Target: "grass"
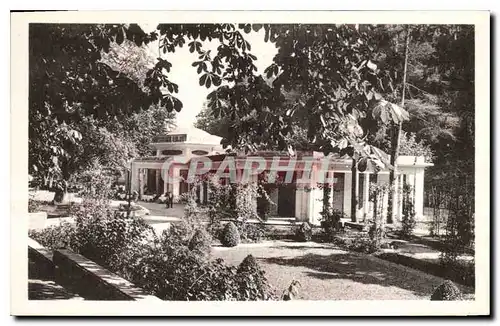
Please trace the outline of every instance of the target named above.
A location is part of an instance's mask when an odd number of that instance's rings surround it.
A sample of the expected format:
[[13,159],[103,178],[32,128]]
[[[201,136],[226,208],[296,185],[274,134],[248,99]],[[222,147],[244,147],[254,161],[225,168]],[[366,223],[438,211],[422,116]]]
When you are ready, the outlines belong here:
[[[328,244],[320,244],[311,242],[303,243],[296,243],[284,241],[273,241],[258,245],[240,245],[234,248],[213,248],[213,256],[221,258],[235,265],[239,264],[248,254],[252,254],[262,266],[270,283],[276,287],[279,293],[289,286],[293,280],[299,281],[301,285],[298,299],[311,300],[429,300],[434,288],[441,284],[441,278],[360,254],[345,251]],[[473,290],[469,288],[461,287],[467,293],[472,294]]]

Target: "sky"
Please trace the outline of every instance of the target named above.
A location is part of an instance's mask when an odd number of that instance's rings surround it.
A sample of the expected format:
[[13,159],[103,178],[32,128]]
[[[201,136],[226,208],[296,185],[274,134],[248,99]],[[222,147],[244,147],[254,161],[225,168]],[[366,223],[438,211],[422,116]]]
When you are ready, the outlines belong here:
[[[158,47],[158,41],[148,45],[148,50],[157,58],[159,54],[163,58],[168,60],[172,65],[171,71],[168,76],[170,81],[176,83],[179,87],[179,93],[174,95],[180,99],[183,104],[181,112],[177,113],[177,126],[182,127],[188,127],[192,126],[196,119],[196,115],[200,112],[208,94],[216,88],[212,87],[208,89],[204,86],[199,86],[199,76],[194,68],[191,64],[199,59],[197,53],[190,53],[187,43],[181,48],[177,48],[175,53],[169,53],[163,54]],[[249,34],[244,34],[245,39],[251,44],[251,53],[257,57],[255,64],[259,73],[263,73],[266,67],[270,65],[277,51],[276,47],[271,43],[264,42],[264,31],[262,28],[258,33],[252,32]],[[203,48],[211,50],[214,54],[218,45],[218,41],[204,42]],[[151,24],[140,24],[145,32],[153,31],[157,26],[156,22]]]

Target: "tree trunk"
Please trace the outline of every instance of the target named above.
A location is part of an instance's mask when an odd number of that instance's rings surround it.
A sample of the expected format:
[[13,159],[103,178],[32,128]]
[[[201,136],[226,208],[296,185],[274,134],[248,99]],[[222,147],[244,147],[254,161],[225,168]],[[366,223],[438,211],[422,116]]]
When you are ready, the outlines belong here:
[[[397,157],[399,156],[400,138],[401,138],[402,122],[399,122],[397,127],[392,129],[391,138],[391,152],[390,163],[393,167],[389,174],[389,181],[390,189],[389,187],[388,206],[387,223],[393,223],[395,212],[394,197],[396,190],[396,177],[395,177],[397,170]],[[405,97],[406,81],[407,72],[408,56],[408,52],[410,36],[410,29],[408,25],[406,31],[404,67],[401,107],[404,108]]]

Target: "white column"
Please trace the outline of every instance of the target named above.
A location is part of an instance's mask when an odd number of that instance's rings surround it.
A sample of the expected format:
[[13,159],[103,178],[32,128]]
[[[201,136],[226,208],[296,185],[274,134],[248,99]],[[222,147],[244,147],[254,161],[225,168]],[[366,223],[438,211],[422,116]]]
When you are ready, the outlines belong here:
[[421,168],[416,171],[415,178],[414,194],[415,198],[414,202],[415,206],[415,213],[417,217],[421,217],[423,215],[424,205],[424,170]]
[[156,189],[156,194],[160,193],[159,192],[160,178],[160,170],[156,169],[155,168],[155,173]]
[[173,169],[172,178],[173,178],[172,183],[172,193],[175,199],[176,200],[177,200],[180,193],[180,183],[179,179],[180,175],[180,170],[178,167],[174,167]]
[[133,191],[137,189],[138,187],[138,180],[139,182],[138,173],[138,169],[136,165],[132,163],[131,167],[130,176],[130,183],[131,191]]
[[355,194],[356,194],[355,198],[350,199],[352,200],[356,200],[357,201],[356,206],[356,222],[359,221],[359,215],[358,217],[359,207],[359,173],[357,170],[356,173],[354,177],[356,181],[355,188]]
[[203,182],[200,182],[199,189],[200,187],[200,197],[199,199],[201,204],[203,203],[204,197],[204,186]]
[[141,199],[144,194],[144,169],[140,168],[141,169],[138,169],[139,187],[139,192]]
[[320,212],[322,211],[323,191],[324,190],[320,189],[317,185],[309,191],[308,204],[308,222],[315,225],[319,225],[320,223]]
[[364,220],[368,217],[370,213],[369,200],[369,184],[370,186],[369,179],[369,173],[365,171],[364,175],[363,194],[363,214],[364,212],[363,220]]
[[344,212],[346,216],[350,216],[351,210],[351,193],[352,181],[352,177],[351,173],[345,173],[344,178],[344,196],[343,201]]

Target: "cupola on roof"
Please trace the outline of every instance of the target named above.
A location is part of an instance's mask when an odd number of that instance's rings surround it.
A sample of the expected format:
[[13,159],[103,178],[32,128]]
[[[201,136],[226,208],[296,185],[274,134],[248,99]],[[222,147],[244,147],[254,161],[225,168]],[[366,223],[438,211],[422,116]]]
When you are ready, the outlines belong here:
[[222,138],[218,136],[212,135],[205,131],[198,128],[192,127],[178,127],[173,130],[169,132],[165,135],[158,136],[154,138],[154,143],[182,143],[199,144],[220,145],[221,140]]

